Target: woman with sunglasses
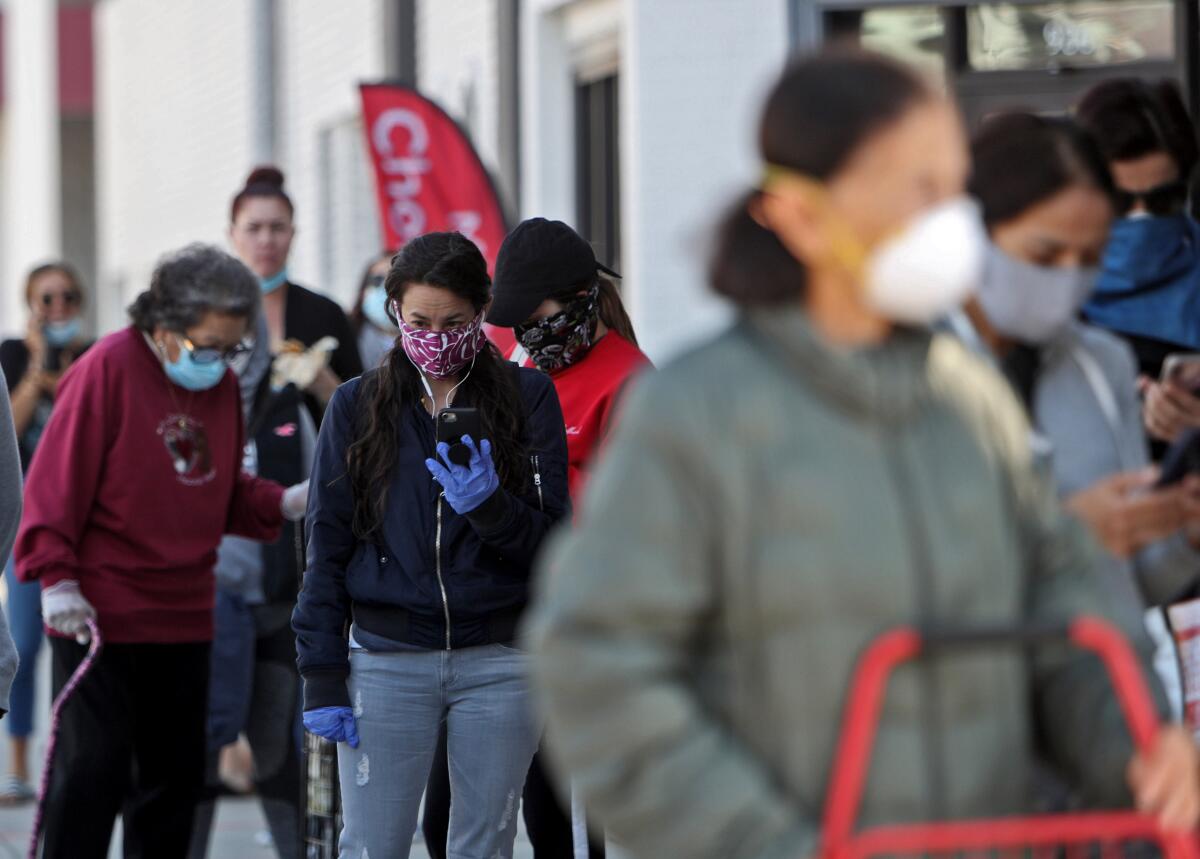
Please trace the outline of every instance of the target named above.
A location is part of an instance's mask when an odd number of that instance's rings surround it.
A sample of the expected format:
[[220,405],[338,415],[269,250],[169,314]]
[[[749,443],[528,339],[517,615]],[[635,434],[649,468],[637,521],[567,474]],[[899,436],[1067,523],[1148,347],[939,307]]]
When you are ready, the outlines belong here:
[[[83,288],[78,274],[66,262],[50,262],[34,268],[27,277],[25,291],[30,314],[25,338],[0,342],[0,364],[7,381],[23,471],[27,469],[52,410],[61,375],[89,345],[83,334]],[[29,768],[28,741],[33,732],[36,662],[42,640],[39,587],[18,582],[10,560],[5,569],[8,619],[21,662],[13,687],[8,727],[10,740],[9,775],[0,788],[0,804],[11,805],[31,801],[34,797]]]
[[360,282],[356,303],[349,316],[350,323],[357,336],[357,342],[364,369],[370,369],[380,366],[395,343],[399,330],[388,314],[385,282],[393,254],[385,252],[381,254],[368,265]]
[[1200,400],[1196,392],[1176,383],[1159,384],[1163,360],[1171,353],[1200,351],[1200,226],[1188,210],[1191,179],[1200,154],[1196,134],[1176,84],[1168,79],[1155,84],[1128,77],[1099,84],[1084,96],[1077,109],[1078,119],[1095,137],[1114,177],[1118,220],[1114,223],[1102,263],[1096,290],[1084,309],[1088,320],[1121,336],[1134,348],[1143,377],[1140,383],[1145,397],[1145,422],[1152,436],[1169,442],[1189,427],[1200,426]]
[[20,579],[40,582],[42,613],[50,634],[54,693],[58,694],[88,653],[90,621],[98,625],[105,646],[63,714],[55,772],[47,803],[43,857],[105,858],[116,814],[123,815],[126,855],[185,857],[205,769],[205,727],[217,544],[225,532],[265,541],[276,539],[284,520],[302,517],[308,491],[304,483],[290,488],[247,475],[242,469],[244,432],[238,383],[227,365],[244,351],[260,302],[256,279],[240,262],[215,248],[196,244],[164,258],[130,310],[133,325],[101,340],[63,376],[57,402],[27,476],[24,517],[14,553]]
[[[1109,332],[1077,320],[1079,310],[1094,288],[1115,208],[1113,179],[1092,137],[1071,120],[1008,112],[989,119],[973,140],[971,192],[981,206],[990,239],[987,264],[978,295],[950,322],[962,340],[1001,368],[1028,411],[1038,456],[1045,462],[1067,507],[1086,523],[1107,552],[1094,565],[1099,580],[1126,610],[1124,619],[1136,633],[1145,625],[1157,645],[1156,665],[1177,713],[1181,713],[1178,660],[1160,609],[1196,588],[1200,559],[1187,526],[1200,524],[1194,484],[1155,487],[1136,384],[1136,366],[1130,346]],[[1014,173],[1012,164],[1038,165]]]
[[353,332],[342,308],[335,301],[290,281],[287,264],[295,232],[293,203],[284,189],[284,174],[277,167],[263,166],[253,170],[231,204],[229,236],[234,251],[257,278],[262,294],[262,308],[270,336],[272,353],[279,353],[290,340],[307,349],[326,337],[333,337],[338,344],[329,357],[328,365],[321,368],[305,386],[306,402],[314,420],[319,424],[325,408],[339,384],[361,374],[363,370]]

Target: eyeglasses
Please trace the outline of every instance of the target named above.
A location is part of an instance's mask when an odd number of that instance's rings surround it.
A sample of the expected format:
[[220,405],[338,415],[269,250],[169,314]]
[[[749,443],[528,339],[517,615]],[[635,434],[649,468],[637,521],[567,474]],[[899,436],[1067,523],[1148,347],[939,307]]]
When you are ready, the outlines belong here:
[[253,350],[253,341],[245,340],[231,348],[223,350],[213,347],[198,348],[190,339],[183,335],[177,335],[183,348],[189,353],[192,361],[198,364],[211,364],[221,360],[228,364],[232,363],[242,356]]
[[386,275],[380,274],[375,274],[368,277],[365,282],[365,289],[377,288],[384,285],[386,281]]
[[1176,214],[1182,210],[1188,198],[1188,184],[1180,179],[1145,191],[1133,192],[1118,189],[1115,194],[1115,201],[1118,214],[1127,215],[1140,200],[1144,208],[1151,215],[1160,216]]
[[48,308],[52,307],[56,300],[61,300],[62,303],[69,307],[73,307],[79,305],[82,299],[79,293],[71,291],[59,293],[46,293],[41,296],[41,302],[44,308]]

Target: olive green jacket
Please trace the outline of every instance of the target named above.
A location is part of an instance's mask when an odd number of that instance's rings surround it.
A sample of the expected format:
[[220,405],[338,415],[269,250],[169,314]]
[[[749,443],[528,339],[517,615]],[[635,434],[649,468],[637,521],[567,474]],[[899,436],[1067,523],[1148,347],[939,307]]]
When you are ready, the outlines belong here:
[[[1025,420],[1005,381],[950,339],[902,330],[873,350],[834,350],[812,331],[802,311],[752,313],[718,339],[644,380],[630,400],[581,507],[581,528],[560,538],[548,553],[525,633],[535,656],[535,680],[548,716],[548,749],[612,837],[641,859],[797,859],[812,855],[851,669],[867,642],[897,624],[1005,624],[1109,611],[1092,571],[1096,550],[1081,525],[1063,515],[1052,487],[1032,469]],[[900,669],[890,685],[863,808],[864,823],[997,814],[1025,809],[1029,805],[1031,749],[1040,735],[1052,759],[1093,803],[1126,803],[1123,770],[1132,751],[1106,677],[1094,658],[1052,645],[1032,659],[1013,651],[978,651]]]

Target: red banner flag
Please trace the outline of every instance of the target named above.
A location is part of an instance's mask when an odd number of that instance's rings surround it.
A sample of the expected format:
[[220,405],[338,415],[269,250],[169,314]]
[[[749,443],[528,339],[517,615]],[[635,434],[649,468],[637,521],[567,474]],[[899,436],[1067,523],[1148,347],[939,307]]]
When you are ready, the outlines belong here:
[[[502,208],[490,177],[464,131],[444,110],[415,90],[399,84],[361,84],[365,136],[375,169],[377,196],[386,247],[398,249],[415,236],[437,231],[459,231],[476,243],[493,271],[496,254],[507,232]],[[507,355],[514,343],[511,331],[488,326],[491,337]]]

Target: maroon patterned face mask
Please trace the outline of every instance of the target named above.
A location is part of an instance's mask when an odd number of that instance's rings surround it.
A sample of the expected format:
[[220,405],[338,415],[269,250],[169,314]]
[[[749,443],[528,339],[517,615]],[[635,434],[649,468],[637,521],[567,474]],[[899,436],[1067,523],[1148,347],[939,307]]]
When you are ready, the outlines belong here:
[[483,329],[483,314],[481,313],[465,326],[445,331],[436,331],[415,328],[406,323],[397,312],[403,349],[411,361],[431,379],[444,379],[456,374],[473,361],[476,356],[486,347],[488,341]]

